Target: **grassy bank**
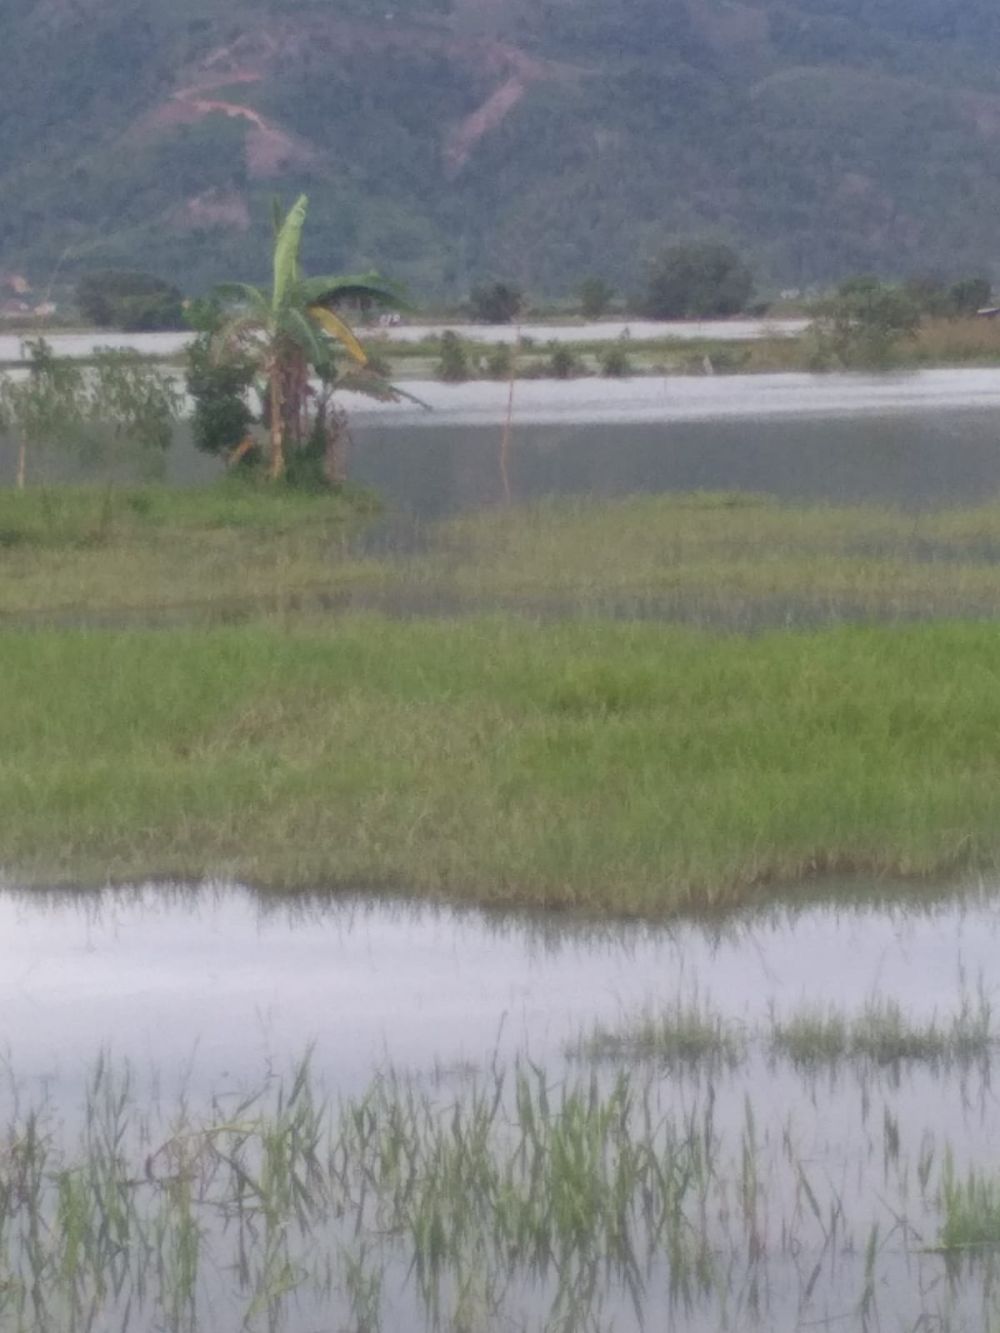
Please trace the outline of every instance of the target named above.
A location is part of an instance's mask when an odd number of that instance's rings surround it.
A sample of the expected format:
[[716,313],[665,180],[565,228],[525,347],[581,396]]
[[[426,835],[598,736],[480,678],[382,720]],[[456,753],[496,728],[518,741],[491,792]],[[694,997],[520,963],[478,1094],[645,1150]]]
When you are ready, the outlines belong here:
[[[350,539],[377,506],[364,492],[343,496],[260,486],[231,477],[211,485],[197,488],[107,488],[95,486],[33,487],[22,493],[0,487],[0,618],[20,613],[47,612],[75,617],[129,610],[144,612],[193,610],[256,601],[265,606],[314,586],[330,587],[332,571],[346,565]],[[364,584],[368,575],[363,565],[351,563],[352,584]]]
[[1000,642],[993,627],[964,624],[741,637],[602,623],[541,626],[510,620],[399,623],[363,616],[325,624],[128,633],[7,632],[0,641],[4,704],[0,720],[0,843],[9,872],[30,881],[231,874],[271,885],[369,885],[454,899],[655,913],[738,904],[769,884],[831,870],[931,876],[995,865],[1000,846],[995,794],[1000,771]]

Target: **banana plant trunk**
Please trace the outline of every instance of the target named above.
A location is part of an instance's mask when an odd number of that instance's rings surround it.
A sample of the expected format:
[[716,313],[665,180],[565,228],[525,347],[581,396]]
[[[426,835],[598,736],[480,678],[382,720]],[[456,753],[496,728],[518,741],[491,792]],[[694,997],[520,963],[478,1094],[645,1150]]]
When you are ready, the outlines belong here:
[[269,475],[273,481],[282,477],[285,468],[284,447],[284,434],[285,434],[281,367],[280,360],[276,358],[270,370],[270,450]]

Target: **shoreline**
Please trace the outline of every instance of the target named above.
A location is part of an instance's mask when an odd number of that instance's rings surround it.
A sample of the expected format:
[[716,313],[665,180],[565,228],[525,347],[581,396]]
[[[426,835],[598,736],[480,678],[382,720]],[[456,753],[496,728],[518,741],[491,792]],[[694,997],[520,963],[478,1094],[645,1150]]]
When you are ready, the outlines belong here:
[[[527,379],[515,381],[513,425],[570,423],[583,424],[731,420],[747,417],[817,417],[936,411],[1000,410],[1000,368],[958,368],[913,368],[878,374],[862,372],[815,372],[741,373],[722,375],[640,375],[618,379],[590,376],[571,379]],[[508,382],[474,379],[453,385],[432,379],[399,379],[400,387],[428,402],[431,412],[408,403],[378,403],[359,394],[343,393],[339,396],[355,425],[484,426],[503,424],[508,408]]]

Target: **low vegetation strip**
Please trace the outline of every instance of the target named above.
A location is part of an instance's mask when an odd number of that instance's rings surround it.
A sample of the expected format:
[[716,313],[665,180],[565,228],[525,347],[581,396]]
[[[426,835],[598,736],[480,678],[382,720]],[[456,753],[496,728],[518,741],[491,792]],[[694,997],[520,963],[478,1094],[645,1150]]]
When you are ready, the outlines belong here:
[[226,628],[99,633],[67,630],[10,631],[0,639],[0,847],[8,875],[24,882],[231,875],[269,886],[370,886],[458,900],[529,904],[621,913],[663,913],[734,906],[779,883],[826,871],[930,876],[995,865],[1000,847],[995,795],[1000,769],[1000,641],[991,625],[957,623],[896,629],[859,628],[743,637],[602,622],[537,625],[518,619],[401,622],[357,616]]
[[922,1063],[938,1068],[989,1062],[996,1047],[990,1001],[982,989],[975,997],[964,995],[956,1012],[948,1019],[913,1019],[895,1000],[875,996],[854,1016],[835,1007],[798,1009],[782,1019],[772,1013],[769,1029],[731,1022],[695,994],[690,1000],[679,997],[662,1009],[627,1016],[615,1027],[599,1025],[567,1045],[567,1056],[581,1060],[652,1061],[666,1067],[737,1068],[755,1049],[766,1051],[771,1060],[785,1059],[801,1069],[820,1069],[852,1061],[861,1065],[888,1066]]
[[302,603],[524,611],[549,617],[587,614],[656,618],[727,627],[794,626],[850,620],[882,621],[1000,615],[1000,505],[922,513],[872,506],[790,505],[759,495],[710,493],[548,501],[467,515],[427,526],[399,553],[384,539],[377,555],[362,542],[363,525],[372,521],[373,500],[360,491],[336,495],[283,491],[273,496],[232,476],[213,486],[188,490],[67,487],[0,493],[0,621],[106,621],[111,616],[178,622]]

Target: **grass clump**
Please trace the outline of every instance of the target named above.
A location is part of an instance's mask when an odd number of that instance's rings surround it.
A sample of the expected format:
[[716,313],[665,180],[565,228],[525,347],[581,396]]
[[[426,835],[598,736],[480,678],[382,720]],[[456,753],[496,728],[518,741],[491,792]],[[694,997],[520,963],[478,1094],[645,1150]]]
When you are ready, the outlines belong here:
[[995,1044],[989,1003],[982,994],[976,1004],[964,999],[958,1013],[946,1024],[934,1018],[923,1022],[910,1019],[895,1000],[874,999],[852,1020],[834,1010],[801,1012],[783,1020],[773,1019],[769,1040],[771,1054],[784,1056],[799,1066],[834,1064],[850,1058],[884,1066],[914,1061],[935,1064],[968,1063],[989,1058]]
[[688,1000],[678,998],[666,1009],[657,1012],[645,1011],[616,1028],[598,1026],[569,1047],[567,1053],[572,1057],[580,1059],[653,1060],[668,1067],[677,1066],[733,1067],[742,1059],[746,1049],[744,1035],[696,996]]
[[848,1022],[844,1015],[832,1010],[824,1011],[799,1011],[785,1020],[774,1020],[769,1041],[771,1054],[783,1056],[797,1065],[804,1065],[834,1063],[844,1059],[850,1051],[850,1034]]
[[947,1252],[1000,1246],[1000,1180],[972,1169],[962,1181],[956,1178],[950,1158],[946,1163],[939,1196],[939,1206],[944,1217],[939,1236],[939,1247]]
[[945,1158],[937,1200],[942,1219],[938,1242],[940,1250],[965,1250],[994,1248],[1000,1244],[1000,1180],[972,1169],[961,1179],[955,1175],[955,1162],[950,1151]]

